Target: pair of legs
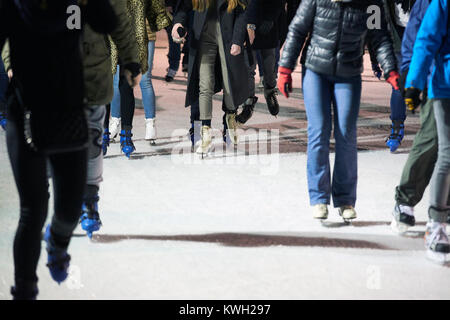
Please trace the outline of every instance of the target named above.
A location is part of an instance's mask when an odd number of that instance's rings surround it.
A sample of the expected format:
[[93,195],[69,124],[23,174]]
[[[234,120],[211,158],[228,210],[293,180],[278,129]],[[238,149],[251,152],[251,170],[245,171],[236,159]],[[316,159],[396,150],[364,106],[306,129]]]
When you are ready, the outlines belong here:
[[[114,96],[111,105],[111,116],[117,118],[122,118],[122,125],[128,126],[132,126],[132,121],[134,113],[134,109],[135,105],[134,100],[134,94],[132,99],[129,99],[130,89],[132,94],[132,88],[126,86],[127,82],[121,84],[120,68],[119,66],[114,78]],[[155,41],[149,41],[148,46],[148,62],[149,70],[141,77],[140,86],[142,94],[142,100],[145,112],[145,119],[155,118],[156,109],[155,94],[152,82],[152,72],[155,47]],[[122,92],[126,95],[128,99],[122,100]],[[123,101],[124,103],[124,108],[121,108]],[[131,115],[131,122],[130,119],[130,113]]]
[[[361,76],[346,78],[319,74],[304,68],[303,91],[308,123],[308,153],[307,168],[308,186],[311,205],[322,204],[329,204],[331,195],[335,207],[354,206],[356,201],[357,175],[357,120],[359,111],[361,94]],[[335,161],[332,181],[329,159],[330,142],[333,120],[334,115]]]
[[64,250],[68,247],[72,234],[78,223],[80,217],[87,172],[87,150],[57,154],[49,156],[45,156],[31,151],[25,143],[23,135],[23,116],[16,110],[9,110],[9,122],[7,128],[7,144],[9,157],[20,198],[20,218],[14,241],[15,280],[17,289],[28,287],[32,283],[37,283],[36,269],[41,250],[41,233],[47,217],[49,193],[48,188],[47,164],[51,170],[53,183],[55,212],[51,224],[51,235],[55,245],[59,248]]

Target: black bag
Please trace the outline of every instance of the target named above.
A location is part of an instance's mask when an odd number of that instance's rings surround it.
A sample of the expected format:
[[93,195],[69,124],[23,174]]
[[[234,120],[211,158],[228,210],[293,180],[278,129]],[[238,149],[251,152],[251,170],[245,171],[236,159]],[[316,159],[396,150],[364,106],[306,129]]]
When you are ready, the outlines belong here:
[[33,151],[47,155],[59,153],[74,152],[88,147],[88,124],[84,107],[70,107],[63,105],[49,108],[41,107],[29,108],[24,101],[20,82],[17,77],[13,77],[8,92],[8,103],[10,110],[18,110],[23,117],[23,130],[25,142]]

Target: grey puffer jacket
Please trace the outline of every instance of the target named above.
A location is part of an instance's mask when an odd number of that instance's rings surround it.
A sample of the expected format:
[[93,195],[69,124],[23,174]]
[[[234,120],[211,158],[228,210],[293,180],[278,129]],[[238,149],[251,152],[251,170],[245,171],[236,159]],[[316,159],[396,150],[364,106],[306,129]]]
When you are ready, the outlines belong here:
[[[328,0],[303,0],[300,5],[295,16],[290,25],[285,45],[280,62],[280,66],[293,70],[295,68],[297,59],[305,43],[306,37],[310,37],[305,47],[306,52],[304,61],[306,68],[318,73],[344,77],[350,77],[360,75],[363,70],[363,63],[364,47],[366,39],[370,42],[376,54],[377,59],[383,69],[386,79],[391,71],[397,71],[396,62],[391,39],[386,26],[383,4],[381,0],[355,0],[349,3],[335,2]],[[381,29],[368,29],[367,20],[372,16],[372,12],[367,10],[370,5],[376,5],[380,9]]]

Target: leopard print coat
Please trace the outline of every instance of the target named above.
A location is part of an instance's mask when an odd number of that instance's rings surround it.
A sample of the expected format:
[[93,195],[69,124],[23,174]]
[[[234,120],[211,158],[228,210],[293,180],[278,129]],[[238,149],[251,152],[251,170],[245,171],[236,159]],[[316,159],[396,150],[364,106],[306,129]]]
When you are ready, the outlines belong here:
[[[148,69],[148,40],[149,42],[148,32],[146,24],[146,20],[147,20],[150,30],[154,32],[158,31],[168,26],[172,23],[172,17],[166,10],[162,0],[127,0],[128,15],[132,24],[138,47],[139,59],[141,64],[142,74],[146,73]],[[114,75],[116,73],[118,61],[119,59],[117,49],[111,38],[110,37],[112,62],[112,71]]]

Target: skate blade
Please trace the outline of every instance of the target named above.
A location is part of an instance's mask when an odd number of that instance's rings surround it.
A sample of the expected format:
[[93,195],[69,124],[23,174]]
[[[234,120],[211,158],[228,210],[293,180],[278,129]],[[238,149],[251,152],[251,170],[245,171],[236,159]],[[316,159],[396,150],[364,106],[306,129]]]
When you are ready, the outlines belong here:
[[426,254],[428,259],[431,261],[440,265],[444,265],[448,263],[447,258],[448,254],[444,253],[436,252],[433,251],[428,249]]
[[395,218],[394,218],[391,223],[390,226],[392,230],[396,233],[400,235],[402,235],[406,234],[410,226],[407,225],[403,223],[399,222],[396,221]]

